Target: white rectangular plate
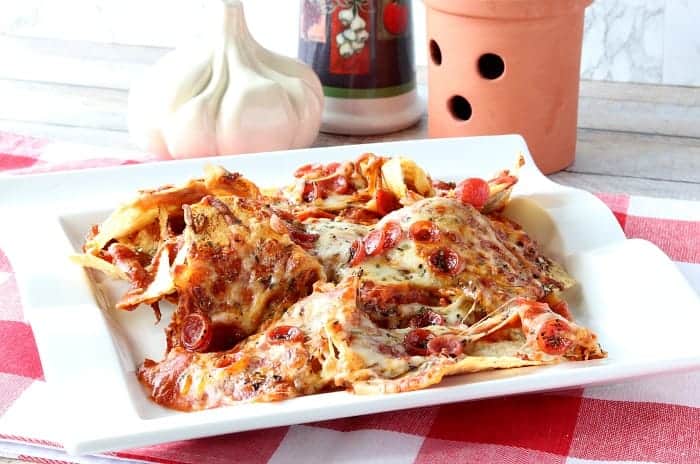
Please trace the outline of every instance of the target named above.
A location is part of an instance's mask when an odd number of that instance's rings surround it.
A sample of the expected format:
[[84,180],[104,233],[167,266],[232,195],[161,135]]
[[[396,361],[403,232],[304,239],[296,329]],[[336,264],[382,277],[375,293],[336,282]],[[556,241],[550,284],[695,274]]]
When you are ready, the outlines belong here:
[[[27,317],[34,330],[47,380],[64,408],[64,444],[70,452],[82,453],[113,450],[210,435],[518,393],[549,390],[606,382],[700,366],[700,344],[696,344],[696,329],[700,324],[700,301],[668,257],[649,242],[626,239],[611,212],[592,194],[552,183],[536,169],[520,136],[500,136],[458,139],[429,140],[340,147],[182,161],[4,179],[0,180],[0,215],[4,220],[0,232],[0,243],[15,267]],[[343,391],[266,404],[248,404],[192,413],[179,413],[153,405],[135,379],[134,370],[146,355],[159,359],[163,345],[163,325],[154,326],[151,311],[143,308],[129,314],[111,309],[119,289],[101,277],[69,263],[67,256],[77,249],[90,225],[103,219],[119,203],[132,197],[137,189],[181,182],[200,174],[205,163],[216,163],[240,172],[264,187],[288,183],[294,168],[309,162],[351,159],[368,150],[383,155],[407,155],[415,160],[436,178],[454,180],[474,176],[486,177],[513,165],[519,152],[528,159],[508,212],[536,238],[546,254],[561,261],[580,284],[568,296],[576,319],[595,330],[609,355],[608,359],[543,367],[487,372],[450,378],[435,388],[395,395],[357,396]],[[683,321],[667,331],[668,320]]]

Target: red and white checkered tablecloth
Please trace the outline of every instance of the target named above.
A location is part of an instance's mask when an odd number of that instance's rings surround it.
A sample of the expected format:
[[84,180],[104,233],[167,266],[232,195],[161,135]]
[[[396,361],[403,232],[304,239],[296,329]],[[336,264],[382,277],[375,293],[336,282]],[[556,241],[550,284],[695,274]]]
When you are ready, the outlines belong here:
[[[660,376],[639,381],[553,393],[499,398],[256,431],[173,443],[87,457],[66,456],[50,431],[60,419],[50,416],[51,397],[44,379],[31,328],[25,322],[11,265],[0,248],[0,454],[32,462],[108,462],[116,459],[163,463],[302,462],[306,464],[335,462],[428,463],[586,463],[613,462],[700,463],[700,371]],[[700,203],[630,196],[601,194],[601,198],[614,212],[628,236],[653,241],[674,260],[696,290],[700,292]],[[45,171],[144,162],[142,154],[59,143],[0,133],[0,171],[8,173]]]

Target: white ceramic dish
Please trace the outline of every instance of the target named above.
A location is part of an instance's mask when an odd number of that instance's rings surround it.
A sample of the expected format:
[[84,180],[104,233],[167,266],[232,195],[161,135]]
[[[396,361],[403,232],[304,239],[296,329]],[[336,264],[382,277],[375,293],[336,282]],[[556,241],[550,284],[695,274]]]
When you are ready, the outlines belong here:
[[[700,366],[700,346],[696,341],[696,328],[700,323],[700,301],[668,257],[648,242],[626,239],[610,211],[591,194],[552,183],[537,171],[520,136],[500,136],[478,138],[433,140],[338,147],[257,155],[181,161],[6,179],[0,180],[1,245],[8,254],[15,268],[27,316],[34,329],[45,373],[64,415],[64,443],[69,452],[82,453],[111,450],[238,431],[511,394],[556,389],[605,382]],[[119,202],[129,198],[136,189],[180,182],[201,173],[203,164],[212,161],[241,172],[262,185],[278,185],[289,179],[294,168],[306,162],[350,159],[366,151],[412,157],[436,178],[457,179],[469,176],[487,176],[512,165],[519,151],[528,158],[509,211],[539,242],[547,254],[561,260],[580,284],[569,296],[575,317],[596,331],[609,355],[608,359],[544,367],[489,372],[450,378],[439,386],[422,391],[386,396],[356,396],[342,391],[268,404],[249,404],[193,413],[176,413],[151,403],[135,379],[134,370],[145,354],[157,358],[162,352],[162,326],[155,327],[148,308],[129,313],[109,309],[115,287],[96,283],[100,278],[69,263],[66,256],[77,248],[90,224],[103,219]],[[684,321],[668,331],[668,320]]]

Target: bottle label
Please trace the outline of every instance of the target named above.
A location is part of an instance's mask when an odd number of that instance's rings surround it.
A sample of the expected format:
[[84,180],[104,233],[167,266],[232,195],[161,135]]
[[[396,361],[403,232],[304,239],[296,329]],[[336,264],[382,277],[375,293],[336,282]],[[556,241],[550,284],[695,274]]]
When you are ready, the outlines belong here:
[[329,72],[335,74],[358,75],[370,74],[371,46],[370,36],[375,35],[370,18],[371,6],[369,0],[351,2],[349,8],[336,8],[331,14],[330,23],[331,39]]
[[415,76],[413,42],[411,22],[411,0],[301,0],[299,58],[313,67],[321,80],[326,96],[338,98],[384,98],[403,94],[415,89]]

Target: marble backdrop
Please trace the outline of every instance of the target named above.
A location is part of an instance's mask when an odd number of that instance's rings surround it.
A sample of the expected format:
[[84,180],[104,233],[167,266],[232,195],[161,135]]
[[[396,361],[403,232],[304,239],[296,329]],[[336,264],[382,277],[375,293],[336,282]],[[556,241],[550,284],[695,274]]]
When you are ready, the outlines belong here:
[[[700,86],[700,0],[596,0],[586,13],[585,32],[582,62],[582,77],[589,79]],[[210,15],[217,0],[0,0],[0,33],[25,36],[83,40],[154,46],[172,46],[198,35],[203,21],[210,25]],[[244,0],[252,32],[265,46],[293,56],[296,52],[298,0]],[[416,37],[425,37],[424,8],[422,2],[414,0]],[[417,62],[425,65],[425,41],[417,40]]]
[[663,82],[664,40],[664,17],[666,0],[599,0],[590,7],[586,13],[584,29],[584,46],[582,58],[582,76],[591,79],[656,83]]
[[700,86],[700,0],[666,0],[664,17],[663,82],[680,85]]
[[700,86],[700,0],[596,0],[586,13],[585,32],[582,62],[582,77],[591,79]]

